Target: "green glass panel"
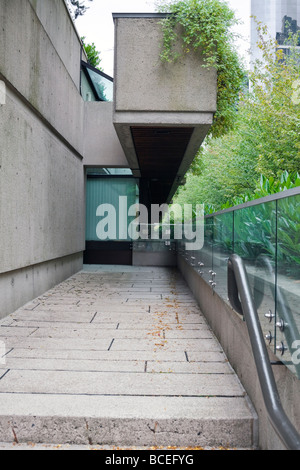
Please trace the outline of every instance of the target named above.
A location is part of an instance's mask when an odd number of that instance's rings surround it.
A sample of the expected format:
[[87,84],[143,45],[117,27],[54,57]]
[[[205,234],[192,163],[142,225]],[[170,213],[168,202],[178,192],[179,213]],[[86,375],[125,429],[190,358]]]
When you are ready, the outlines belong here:
[[[136,203],[137,186],[135,178],[108,178],[88,178],[86,192],[86,241],[111,240],[130,240],[128,233],[128,225],[135,218],[128,216],[128,208]],[[100,231],[102,235],[100,239],[99,235]],[[103,230],[99,230],[102,226]],[[105,233],[107,234],[105,239]]]
[[234,249],[235,253],[242,257],[245,262],[257,309],[259,314],[264,336],[270,338],[270,344],[273,349],[275,348],[275,317],[271,318],[276,312],[276,307],[275,303],[276,295],[276,230],[277,226],[276,215],[276,201],[236,210],[234,214]]
[[214,219],[213,251],[213,271],[215,275],[213,279],[216,283],[215,290],[223,299],[226,303],[228,299],[227,286],[227,269],[229,256],[233,253],[233,239],[234,217],[233,211],[215,216]]
[[282,351],[275,351],[282,361],[300,378],[300,274],[300,195],[283,199],[278,201],[278,235],[277,258],[277,284],[276,347],[283,347]]

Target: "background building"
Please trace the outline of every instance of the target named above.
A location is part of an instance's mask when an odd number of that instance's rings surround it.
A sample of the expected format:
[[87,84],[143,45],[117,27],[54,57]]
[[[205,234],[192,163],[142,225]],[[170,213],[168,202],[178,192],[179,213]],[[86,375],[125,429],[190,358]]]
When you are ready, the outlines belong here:
[[[256,17],[257,20],[267,26],[270,36],[278,41],[279,45],[284,45],[286,39],[288,38],[289,30],[292,30],[295,34],[300,28],[300,0],[251,0],[251,16]],[[256,23],[254,17],[251,20],[251,62],[253,63],[256,59],[260,58],[260,51],[257,46],[258,36],[256,28]],[[287,21],[291,25],[287,29]]]

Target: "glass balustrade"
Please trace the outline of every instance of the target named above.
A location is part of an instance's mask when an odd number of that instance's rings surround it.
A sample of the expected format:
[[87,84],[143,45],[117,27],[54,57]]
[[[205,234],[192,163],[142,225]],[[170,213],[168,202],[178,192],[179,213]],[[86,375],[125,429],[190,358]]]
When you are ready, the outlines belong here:
[[177,243],[178,247],[178,252],[199,274],[224,301],[228,303],[227,282],[227,264],[229,256],[234,252],[242,257],[245,263],[266,342],[278,359],[285,364],[300,379],[300,188],[288,191],[214,214],[205,217],[204,244],[201,250],[192,252],[185,250],[185,244],[184,240]]
[[[300,379],[300,187],[207,216],[204,221],[204,244],[198,249],[191,247],[190,239],[185,239],[186,227],[175,225],[153,224],[155,225],[139,224],[137,232],[141,235],[132,241],[133,252],[146,255],[150,261],[152,255],[157,257],[176,252],[210,285],[215,295],[219,295],[225,302],[229,304],[227,286],[227,266],[230,255],[235,253],[242,257],[245,263],[265,339],[268,346],[281,362],[285,365]],[[182,233],[182,237],[177,236]]]

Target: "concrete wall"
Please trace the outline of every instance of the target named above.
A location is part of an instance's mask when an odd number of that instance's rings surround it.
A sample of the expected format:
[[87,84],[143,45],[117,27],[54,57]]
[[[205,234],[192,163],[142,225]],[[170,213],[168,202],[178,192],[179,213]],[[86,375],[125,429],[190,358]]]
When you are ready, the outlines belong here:
[[42,263],[1,274],[0,275],[1,318],[16,310],[21,306],[45,292],[50,288],[56,285],[82,269],[82,253],[75,254],[48,261]]
[[101,166],[110,168],[115,167],[128,168],[128,163],[112,122],[113,112],[113,102],[85,102],[85,116],[84,139],[84,165],[89,166]]
[[5,105],[0,106],[0,276],[0,318],[80,269],[84,247],[84,236],[85,206],[83,156],[84,103],[79,93],[81,45],[63,0],[0,0],[0,78],[6,85]]
[[161,50],[162,38],[161,18],[134,18],[115,17],[115,24],[116,37],[115,74],[116,78],[115,89],[115,109],[120,112],[131,111],[190,112],[216,112],[216,70],[200,67],[204,63],[200,52],[192,52],[173,63],[163,63],[159,58]]
[[80,78],[81,42],[63,0],[0,0],[0,71],[1,91],[5,87],[5,103],[0,108],[0,318],[6,315],[80,269],[82,265],[82,253],[85,248],[85,187],[84,164],[104,166],[127,166],[127,162],[120,148],[112,122],[112,103],[85,103],[80,94]]
[[[238,314],[218,296],[200,276],[182,257],[178,255],[178,267],[197,300],[202,311],[222,346],[230,362],[240,379],[254,406],[259,417],[259,433],[258,440],[260,448],[266,450],[282,450],[284,447],[271,425],[268,419],[258,379],[246,325]],[[300,433],[300,381],[283,365],[274,365],[273,369],[283,406],[287,414]],[[270,352],[270,360],[277,362],[277,358]]]
[[[29,0],[55,49],[60,59],[64,65],[78,90],[80,86],[80,61],[81,57],[80,50],[80,37],[70,18],[67,8],[63,0]],[[85,54],[83,50],[82,58],[85,59]]]
[[[69,70],[54,46],[52,41],[36,13],[31,3],[27,0],[21,2],[17,0],[0,0],[0,24],[5,26],[0,29],[0,73],[21,95],[27,101],[27,105],[33,107],[68,143],[81,156],[83,149],[82,135],[83,131],[83,118],[84,106],[79,92],[78,84],[80,69],[78,69],[78,79],[76,84],[73,80],[73,70]],[[52,2],[39,0],[33,3],[38,7],[46,9],[45,16],[58,28],[61,22],[65,22],[67,12],[63,1],[57,0],[54,3],[61,7],[52,11],[51,17],[47,12]],[[74,53],[78,58],[77,63],[80,59],[81,45],[73,28],[73,38],[75,45],[71,42],[71,47],[76,49]],[[61,37],[60,41],[68,51],[69,45]]]

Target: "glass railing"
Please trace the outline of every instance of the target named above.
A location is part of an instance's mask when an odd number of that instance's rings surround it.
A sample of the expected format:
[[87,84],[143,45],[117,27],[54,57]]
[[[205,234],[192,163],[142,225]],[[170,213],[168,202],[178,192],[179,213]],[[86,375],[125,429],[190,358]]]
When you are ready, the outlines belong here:
[[300,193],[300,187],[214,214],[205,218],[204,237],[204,243],[202,249],[193,252],[185,250],[185,241],[177,241],[179,254],[186,260],[224,301],[228,303],[227,282],[227,269],[228,259],[231,254],[235,253],[242,257],[245,262],[266,342],[281,362],[285,363],[296,376],[300,379]]
[[132,240],[132,244],[133,252],[138,253],[146,253],[150,255],[155,253],[160,254],[172,252],[174,254],[176,254],[177,247],[176,246],[176,242],[174,239],[174,225],[154,224],[138,224],[137,226],[139,230],[140,236],[137,240]]

